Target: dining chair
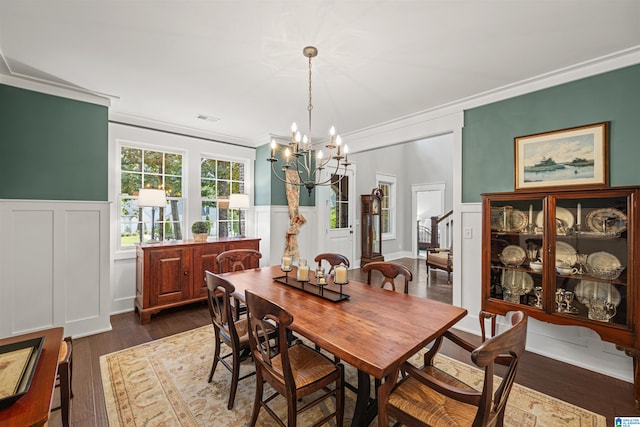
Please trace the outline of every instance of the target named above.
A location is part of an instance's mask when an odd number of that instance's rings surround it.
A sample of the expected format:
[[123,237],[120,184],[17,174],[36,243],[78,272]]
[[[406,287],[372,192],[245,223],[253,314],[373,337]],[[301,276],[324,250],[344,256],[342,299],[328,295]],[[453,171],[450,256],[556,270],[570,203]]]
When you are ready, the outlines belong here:
[[[251,350],[256,367],[256,391],[254,405],[249,426],[254,427],[256,424],[261,407],[282,427],[286,425],[267,403],[281,394],[287,401],[287,426],[293,427],[297,426],[297,415],[313,407],[331,397],[335,398],[335,411],[328,414],[321,412],[324,416],[312,426],[319,426],[334,418],[337,427],[343,426],[344,406],[344,369],[341,363],[336,364],[298,340],[289,346],[287,340],[287,331],[293,320],[292,315],[280,306],[249,291],[245,292],[248,311],[249,337]],[[274,326],[277,334],[277,347],[269,345],[269,330]],[[264,400],[263,385],[265,381],[276,391]],[[303,398],[317,392],[321,394],[312,396],[310,400],[305,402]]]
[[[389,416],[398,421],[393,425],[448,427],[456,425],[477,427],[494,426],[502,426],[507,401],[515,379],[519,360],[525,349],[528,315],[522,311],[516,311],[511,318],[511,328],[488,339],[471,351],[470,358],[475,365],[485,371],[481,390],[476,390],[450,374],[434,366],[433,361],[444,338],[451,339],[454,343],[465,342],[450,331],[437,339],[432,347],[424,356],[424,367],[418,368],[407,362],[398,367],[408,375],[398,382],[388,381],[378,388],[378,426],[387,426]],[[494,388],[494,372],[496,363],[506,364],[507,369],[499,385]]]
[[392,290],[396,291],[395,282],[395,278],[401,274],[404,278],[404,293],[408,295],[408,287],[409,281],[412,281],[413,277],[411,270],[405,266],[397,263],[381,261],[383,262],[372,262],[365,264],[362,268],[363,271],[367,273],[367,283],[371,286],[372,271],[377,270],[384,276],[381,285],[382,289],[388,282],[391,286]]
[[[252,268],[259,268],[259,264],[262,254],[258,250],[252,249],[232,249],[230,250],[224,251],[217,255],[216,260],[217,261],[220,273],[230,272],[244,270]],[[236,311],[237,317],[246,311],[246,306],[236,299],[232,299],[231,304]]]
[[347,268],[350,266],[350,262],[346,256],[336,253],[323,253],[316,256],[314,260],[320,267],[323,261],[329,265],[329,269],[326,274],[330,274],[337,265],[344,264]]
[[262,257],[262,253],[257,250],[251,249],[232,249],[220,253],[216,258],[219,268],[220,273],[243,270],[251,268],[259,268],[259,261]]
[[[229,281],[209,271],[205,271],[207,283],[208,305],[212,323],[214,328],[215,348],[213,360],[208,382],[212,381],[218,362],[222,363],[232,374],[231,386],[227,408],[233,409],[238,382],[255,374],[255,370],[240,377],[240,364],[251,356],[246,318],[238,319],[230,302],[235,288]],[[221,346],[223,342],[232,350],[221,357]],[[225,359],[232,357],[231,365]]]
[[61,410],[61,416],[63,427],[69,427],[71,399],[73,397],[72,386],[72,337],[65,337],[61,344],[58,364],[58,368],[55,387],[60,389],[60,405],[51,409],[50,411]]

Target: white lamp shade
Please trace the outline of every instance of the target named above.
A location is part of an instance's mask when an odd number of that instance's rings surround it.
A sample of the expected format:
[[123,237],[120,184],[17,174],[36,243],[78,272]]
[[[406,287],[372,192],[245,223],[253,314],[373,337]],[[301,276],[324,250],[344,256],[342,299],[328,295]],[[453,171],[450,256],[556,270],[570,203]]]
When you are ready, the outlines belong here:
[[166,195],[164,189],[145,189],[139,189],[138,200],[138,207],[165,207],[167,203]]
[[229,209],[246,209],[250,207],[249,195],[245,194],[231,194],[229,200]]

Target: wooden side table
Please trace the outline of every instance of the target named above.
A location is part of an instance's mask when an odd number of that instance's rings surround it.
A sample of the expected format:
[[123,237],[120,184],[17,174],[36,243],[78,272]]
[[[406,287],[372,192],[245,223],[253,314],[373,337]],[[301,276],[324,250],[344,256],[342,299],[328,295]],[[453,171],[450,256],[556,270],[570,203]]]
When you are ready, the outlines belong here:
[[33,378],[28,391],[10,406],[0,409],[0,425],[21,426],[41,426],[46,424],[49,418],[52,398],[55,385],[59,355],[64,329],[59,327],[49,329],[22,335],[5,338],[0,340],[0,345],[4,345],[45,336],[43,346]]

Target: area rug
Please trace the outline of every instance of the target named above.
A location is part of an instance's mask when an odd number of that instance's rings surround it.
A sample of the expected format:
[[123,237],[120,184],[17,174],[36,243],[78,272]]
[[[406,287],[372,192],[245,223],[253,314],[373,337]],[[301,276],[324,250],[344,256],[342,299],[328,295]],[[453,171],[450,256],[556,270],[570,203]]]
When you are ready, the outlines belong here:
[[[246,426],[250,417],[255,391],[255,375],[239,382],[234,409],[226,410],[231,373],[219,364],[212,382],[207,382],[214,349],[212,326],[206,326],[100,357],[100,364],[107,411],[110,426]],[[505,418],[505,426],[520,427],[534,426],[539,427],[606,427],[605,417],[566,403],[525,387],[515,384],[508,402]],[[481,387],[481,371],[468,365],[443,356],[438,356],[436,363],[440,368],[454,374],[463,381],[476,388]],[[310,425],[312,419],[318,419],[319,414],[333,410],[333,401],[329,400],[326,406],[320,405],[314,411],[299,418],[299,425]],[[347,390],[345,394],[345,425],[349,427],[354,406],[355,395]],[[272,403],[278,413],[286,420],[286,401],[279,396]],[[275,425],[263,409],[257,423],[261,426]],[[355,385],[356,369],[346,364],[345,369],[347,380]],[[254,369],[249,360],[242,366],[241,374]],[[415,361],[418,365],[421,355],[415,355]],[[271,391],[266,385],[265,394]]]

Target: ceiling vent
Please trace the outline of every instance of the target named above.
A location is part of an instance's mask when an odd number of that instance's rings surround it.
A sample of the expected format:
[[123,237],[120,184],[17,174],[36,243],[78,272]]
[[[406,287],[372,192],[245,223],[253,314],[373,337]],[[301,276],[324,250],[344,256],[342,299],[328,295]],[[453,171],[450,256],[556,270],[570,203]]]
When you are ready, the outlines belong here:
[[211,122],[217,122],[221,119],[216,117],[203,114],[199,114],[195,117],[197,117],[197,119],[203,120]]

